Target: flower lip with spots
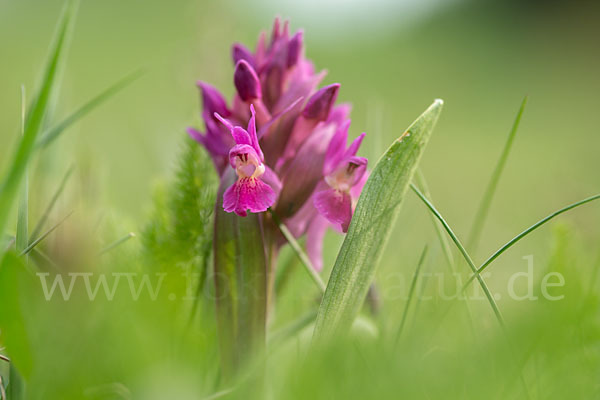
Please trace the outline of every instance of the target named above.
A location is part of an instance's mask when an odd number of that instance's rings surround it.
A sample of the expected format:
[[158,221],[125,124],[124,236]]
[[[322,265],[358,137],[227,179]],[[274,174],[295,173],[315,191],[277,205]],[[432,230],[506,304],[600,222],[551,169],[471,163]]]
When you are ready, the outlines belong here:
[[221,121],[230,131],[236,145],[229,151],[229,161],[232,168],[236,171],[237,181],[225,191],[223,198],[223,207],[226,212],[233,212],[241,216],[246,216],[248,210],[254,213],[263,212],[273,205],[276,199],[276,191],[261,179],[268,167],[264,163],[264,156],[258,141],[255,122],[255,109],[251,104],[250,108],[252,116],[246,130],[239,126],[235,126],[215,112],[215,117]]

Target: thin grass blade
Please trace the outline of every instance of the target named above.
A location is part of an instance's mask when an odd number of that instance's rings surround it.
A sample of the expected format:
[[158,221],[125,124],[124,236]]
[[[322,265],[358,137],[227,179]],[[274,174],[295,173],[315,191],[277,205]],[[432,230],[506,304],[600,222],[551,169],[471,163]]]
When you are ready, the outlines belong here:
[[412,298],[413,298],[422,265],[423,265],[427,255],[428,249],[427,244],[423,250],[420,257],[412,279],[411,284],[409,290],[408,296],[403,312],[401,321],[396,337],[396,344],[398,343],[403,332]]
[[323,281],[320,276],[316,270],[313,266],[308,256],[302,249],[300,245],[293,236],[286,226],[282,223],[274,212],[271,212],[273,220],[278,227],[280,231],[288,242],[312,279],[317,286],[321,292],[325,292],[326,287]]
[[512,147],[525,108],[527,103],[528,97],[526,96],[523,100],[516,117],[498,162],[493,172],[474,219],[467,244],[467,248],[474,254],[477,249],[482,231],[488,216],[489,210],[499,182],[501,176]]
[[[29,204],[29,188],[28,169],[26,166],[23,173],[23,182],[21,187],[20,200],[18,208],[16,234],[15,239],[15,243],[17,251],[21,251],[27,247],[28,243],[28,224],[29,218],[28,214]],[[22,84],[21,89],[21,134],[24,135],[25,129],[25,119],[26,105],[25,106],[26,99],[25,88]]]
[[58,187],[46,208],[42,216],[34,228],[33,232],[30,236],[29,242],[32,242],[37,239],[56,203],[60,197],[74,169],[74,166],[71,166],[66,172]]
[[286,342],[288,339],[293,337],[313,322],[314,322],[317,314],[316,310],[308,312],[292,322],[269,335],[268,342],[270,349]]
[[50,106],[50,101],[56,89],[56,83],[60,70],[74,22],[74,16],[78,2],[74,0],[67,5],[59,24],[50,55],[47,61],[40,88],[28,111],[23,136],[19,143],[7,174],[0,184],[0,235],[5,231],[10,214],[20,188],[26,168],[34,151],[36,140],[43,126],[44,119]]
[[[433,224],[444,255],[452,272],[455,270],[454,257],[448,240],[435,216],[431,215],[431,219]],[[418,170],[416,174],[416,180],[421,190],[427,198],[431,199],[431,197],[427,183],[425,178],[423,174]]]
[[102,104],[111,98],[143,75],[143,71],[139,70],[126,76],[99,94],[83,105],[70,115],[53,127],[44,132],[37,144],[38,147],[46,147],[59,137],[64,131]]
[[495,300],[481,275],[477,273],[477,269],[470,256],[458,238],[443,217],[430,201],[421,193],[417,187],[411,184],[411,188],[442,224],[444,228],[466,261],[472,272],[475,274],[482,289],[491,306],[496,317],[501,326],[504,327],[504,320],[497,305]]
[[55,230],[67,219],[72,215],[73,211],[68,214],[62,219],[54,225],[48,230],[44,233],[38,238],[32,242],[25,248],[21,251],[20,256],[26,255],[33,249],[42,241]]
[[99,255],[102,255],[110,251],[126,242],[130,239],[136,236],[134,232],[129,232],[129,233],[117,240],[107,246],[99,252]]
[[347,234],[337,258],[318,312],[314,335],[315,339],[326,338],[330,339],[337,333],[347,332],[351,326],[363,303],[374,276],[380,257],[408,188],[429,138],[440,114],[443,102],[437,99],[390,147],[376,165],[363,190]]
[[501,247],[486,260],[468,280],[463,287],[463,292],[473,280],[473,279],[486,269],[491,263],[503,253],[519,241],[535,230],[559,215],[564,213],[570,210],[593,201],[600,199],[600,194],[598,194],[571,204],[552,213],[523,231]]

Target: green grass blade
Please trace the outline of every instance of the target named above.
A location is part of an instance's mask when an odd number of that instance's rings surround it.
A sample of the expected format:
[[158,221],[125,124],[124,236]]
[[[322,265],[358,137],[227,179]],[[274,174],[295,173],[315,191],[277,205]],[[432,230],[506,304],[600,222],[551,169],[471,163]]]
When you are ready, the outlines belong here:
[[326,287],[324,283],[319,274],[312,265],[311,261],[302,248],[285,225],[281,223],[279,219],[275,213],[271,211],[271,213],[274,222],[278,227],[281,232],[292,248],[310,276],[321,292],[325,292]]
[[[15,239],[16,250],[21,251],[27,247],[28,243],[28,220],[29,198],[29,188],[28,169],[26,166],[23,171],[23,182],[21,185],[20,196],[17,214],[17,223]],[[10,399],[25,399],[25,382],[15,365],[11,363],[9,367],[9,391]],[[21,87],[21,135],[25,134],[25,120],[26,116],[25,112],[26,108],[25,104],[26,100],[25,89],[23,85]]]
[[409,290],[408,296],[403,312],[401,321],[396,337],[396,344],[398,343],[402,334],[406,321],[410,305],[412,301],[416,287],[417,281],[418,281],[421,268],[424,263],[427,254],[428,248],[426,244],[422,252],[413,276]]
[[56,203],[60,197],[65,187],[67,182],[71,175],[74,169],[74,166],[71,166],[67,171],[64,176],[59,186],[51,199],[42,216],[34,228],[33,232],[30,236],[29,242],[32,242],[37,239]]
[[311,310],[306,313],[290,323],[269,335],[268,342],[269,348],[271,349],[281,344],[285,343],[287,339],[292,338],[312,323],[315,319],[317,314],[316,310]]
[[318,312],[314,335],[315,339],[330,338],[339,332],[346,332],[351,326],[363,303],[375,273],[381,254],[405,195],[408,186],[412,179],[422,154],[441,111],[443,102],[437,99],[390,147],[376,165],[365,186],[360,197],[347,234],[337,258]]
[[80,107],[74,112],[59,123],[46,131],[41,135],[41,139],[38,141],[37,146],[42,147],[46,147],[60,136],[65,130],[92,111],[132,83],[143,75],[143,71],[139,70],[128,75],[117,82]]
[[77,1],[72,1],[65,9],[55,37],[53,46],[48,59],[40,88],[28,112],[25,125],[24,132],[9,168],[8,172],[0,184],[0,235],[5,231],[10,214],[18,193],[25,173],[25,169],[33,153],[37,138],[42,128],[44,119],[50,105],[50,101],[56,88],[56,82],[62,62],[73,25]]
[[[29,218],[28,214],[29,204],[29,189],[28,168],[24,168],[23,176],[23,182],[20,195],[20,202],[18,207],[17,224],[15,243],[17,251],[21,251],[27,247],[28,243],[28,224]],[[25,129],[25,112],[26,108],[25,104],[26,100],[25,89],[23,85],[21,87],[21,134],[24,135]]]
[[27,254],[33,249],[42,241],[62,224],[65,220],[71,216],[73,212],[71,212],[68,214],[62,219],[54,225],[47,231],[40,236],[40,237],[36,239],[32,242],[25,248],[21,251],[20,255],[22,256]]
[[464,258],[474,274],[475,274],[481,287],[497,318],[500,325],[504,327],[504,321],[499,309],[498,308],[494,298],[488,288],[487,285],[479,273],[477,273],[477,269],[470,256],[458,238],[445,220],[439,212],[427,198],[421,193],[417,187],[411,184],[411,187],[417,195],[442,224],[444,228]]
[[[454,259],[449,242],[440,225],[434,216],[430,213],[431,219],[433,224],[439,241],[443,252],[450,269],[454,272],[455,268]],[[431,197],[427,183],[424,176],[421,171],[417,171],[416,176],[416,180],[421,190],[427,198],[431,199]]]
[[130,239],[136,236],[134,232],[129,232],[129,233],[117,240],[107,246],[99,252],[99,255],[102,255],[112,250],[117,247],[126,242]]
[[503,253],[519,241],[532,232],[557,216],[570,210],[590,202],[600,199],[600,194],[598,194],[571,204],[554,212],[542,219],[523,231],[501,247],[494,253],[479,267],[474,275],[470,277],[468,281],[464,284],[463,290],[465,290],[472,280],[483,271],[497,258]]
[[498,162],[493,172],[474,219],[467,244],[467,248],[474,254],[478,246],[481,234],[487,218],[492,201],[494,196],[501,176],[512,147],[528,99],[527,95],[523,100],[520,107]]

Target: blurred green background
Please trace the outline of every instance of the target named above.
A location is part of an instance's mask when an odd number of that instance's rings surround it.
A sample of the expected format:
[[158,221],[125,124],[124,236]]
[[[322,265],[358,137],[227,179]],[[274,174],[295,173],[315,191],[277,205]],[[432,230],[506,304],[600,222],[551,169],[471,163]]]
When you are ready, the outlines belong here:
[[[329,73],[324,83],[341,82],[340,100],[353,103],[351,136],[367,131],[363,152],[374,164],[381,152],[436,98],[445,99],[445,108],[421,164],[435,203],[459,235],[466,239],[476,208],[524,96],[530,96],[521,126],[491,210],[478,255],[478,261],[526,227],[557,208],[600,191],[600,100],[599,6],[586,1],[485,1],[403,0],[286,2],[267,0],[249,2],[184,0],[82,0],[56,114],[64,116],[117,80],[140,67],[146,71],[144,76],[69,130],[54,146],[60,157],[40,160],[32,173],[38,186],[52,189],[70,164],[76,163],[77,188],[72,197],[88,199],[83,209],[111,213],[119,223],[119,232],[139,231],[147,220],[156,183],[171,178],[187,125],[199,125],[199,101],[195,81],[202,78],[220,88],[229,98],[233,93],[230,45],[237,40],[252,48],[261,29],[269,30],[275,15],[290,18],[292,29],[305,28],[306,55]],[[0,169],[5,167],[18,136],[21,83],[32,94],[63,0],[0,0]],[[564,269],[591,269],[599,257],[600,207],[595,203],[561,217],[569,236],[577,241],[573,255],[553,261],[563,251],[547,227],[530,236],[493,264],[492,291],[505,292],[508,273],[525,270],[523,256],[534,255],[537,275],[554,262]],[[378,276],[385,293],[388,274],[401,271],[408,280],[424,242],[437,243],[426,210],[411,194],[405,202]],[[526,321],[531,311],[527,304],[498,301],[508,319]],[[341,238],[331,233],[326,246],[326,265],[332,265]],[[168,331],[147,340],[150,347],[169,339]],[[47,194],[37,199],[33,190],[32,208],[46,203]],[[432,248],[434,265],[443,263],[439,248]],[[104,338],[108,344],[118,340],[117,328]],[[311,284],[305,278],[293,293],[300,293]],[[388,308],[395,313],[403,303],[392,299]],[[482,309],[492,325],[493,317],[482,301]],[[293,309],[293,294],[283,299]],[[561,305],[564,317],[571,314],[566,305]],[[502,359],[503,347],[492,349]],[[306,301],[298,301],[297,309],[305,309]],[[417,350],[406,357],[420,359]],[[418,378],[425,383],[432,372]],[[418,348],[423,338],[411,343]],[[130,350],[124,339],[122,351]],[[521,325],[524,334],[533,332]],[[569,293],[578,292],[576,284]]]

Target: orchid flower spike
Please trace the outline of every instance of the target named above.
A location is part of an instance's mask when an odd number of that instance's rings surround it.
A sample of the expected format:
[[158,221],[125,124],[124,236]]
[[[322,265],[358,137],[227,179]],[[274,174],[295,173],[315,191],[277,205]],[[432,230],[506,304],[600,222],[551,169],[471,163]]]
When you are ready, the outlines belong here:
[[[229,101],[214,87],[204,82],[198,82],[202,103],[200,115],[204,125],[200,128],[188,128],[188,134],[208,151],[224,188],[222,205],[225,212],[245,216],[249,213],[262,213],[270,208],[297,238],[305,236],[308,256],[318,270],[322,265],[322,248],[325,231],[332,227],[343,233],[348,229],[356,203],[367,177],[367,160],[356,155],[364,134],[357,138],[347,149],[350,105],[337,103],[339,82],[318,88],[326,73],[315,69],[313,62],[305,57],[304,31],[290,32],[289,23],[276,18],[270,35],[262,32],[253,50],[239,43],[232,45],[231,55],[234,66],[233,81],[236,93]],[[284,244],[280,237],[272,237],[276,248]],[[270,223],[268,217],[260,223]]]

